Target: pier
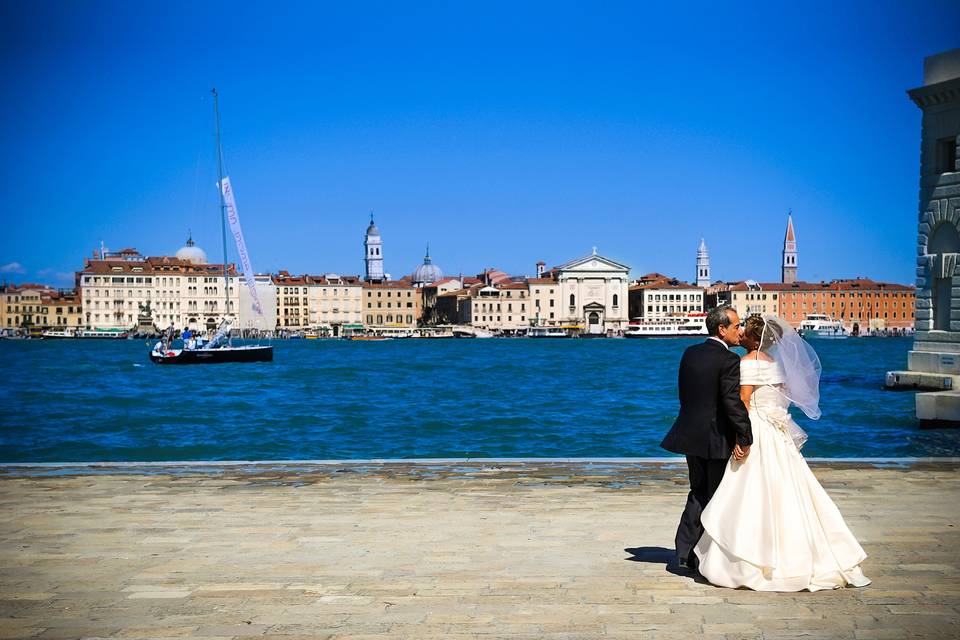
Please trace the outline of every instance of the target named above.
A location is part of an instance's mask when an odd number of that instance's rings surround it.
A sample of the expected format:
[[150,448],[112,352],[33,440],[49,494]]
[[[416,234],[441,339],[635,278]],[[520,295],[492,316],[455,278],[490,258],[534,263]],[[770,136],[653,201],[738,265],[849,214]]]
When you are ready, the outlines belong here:
[[0,467],[0,553],[2,572],[0,638],[538,638],[953,638],[960,620],[960,462],[953,459],[905,461],[813,461],[811,465],[869,555],[863,569],[874,583],[863,589],[777,594],[718,588],[672,568],[673,535],[686,493],[685,467],[677,460],[473,461],[293,463],[287,465],[217,464],[189,467],[164,465],[8,466]]

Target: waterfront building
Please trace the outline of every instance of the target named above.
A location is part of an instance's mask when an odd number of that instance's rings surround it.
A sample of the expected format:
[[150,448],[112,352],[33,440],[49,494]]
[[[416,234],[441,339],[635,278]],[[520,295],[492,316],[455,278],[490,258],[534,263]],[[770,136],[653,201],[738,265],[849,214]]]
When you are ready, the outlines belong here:
[[384,272],[382,249],[382,239],[379,230],[375,225],[372,212],[371,211],[370,223],[366,230],[364,238],[365,260],[365,281],[371,283],[379,283],[384,282],[387,278]]
[[365,328],[378,327],[417,327],[422,315],[422,299],[421,290],[413,285],[412,280],[406,279],[376,283],[366,281],[363,285],[363,303],[362,308]]
[[704,311],[707,312],[717,307],[730,304],[732,296],[731,291],[731,287],[739,283],[726,283],[722,281],[717,281],[704,289]]
[[429,246],[427,246],[424,262],[415,269],[411,279],[415,287],[423,287],[432,283],[443,279],[443,274],[440,268],[432,262],[429,251]]
[[323,335],[338,337],[347,332],[362,329],[363,280],[358,276],[343,276],[333,273],[320,276],[307,276],[308,304],[308,325]]
[[238,328],[244,332],[267,333],[271,333],[277,328],[277,288],[270,274],[255,274],[254,278],[257,297],[261,306],[261,311],[259,315],[254,308],[252,295],[243,278],[237,278],[232,288],[239,292],[238,315]]
[[79,296],[75,291],[58,290],[43,284],[24,283],[19,285],[3,285],[0,289],[0,329],[8,330],[15,329],[23,330],[55,328],[53,329],[82,328],[82,311]]
[[[908,371],[888,372],[887,385],[951,390],[960,389],[960,249],[960,143],[960,48],[924,59],[924,85],[908,91],[909,97],[922,111],[917,251],[917,290],[914,345],[908,356]],[[948,394],[917,394],[916,406],[918,419],[934,421],[960,421],[960,393],[952,391]]]
[[903,331],[913,327],[915,298],[913,289],[905,285],[875,281],[868,278],[855,278],[816,283],[798,281],[790,283],[759,283],[750,279],[730,286],[731,304],[742,319],[754,314],[775,313],[797,329],[809,314],[825,314],[841,322],[847,331],[854,333],[889,330]]
[[791,284],[797,281],[797,245],[792,220],[792,210],[788,215],[787,225],[782,256],[782,283]]
[[704,239],[702,238],[697,252],[696,269],[696,283],[699,288],[704,289],[710,285],[711,280],[709,254]]
[[308,280],[306,275],[293,276],[287,271],[281,270],[271,278],[276,289],[277,309],[277,329],[285,331],[300,331],[310,328]]
[[817,283],[795,282],[780,288],[780,316],[796,328],[810,314],[826,314],[839,321],[850,331],[856,333],[871,331],[895,330],[900,331],[912,328],[914,324],[915,290],[911,286],[875,281],[868,278],[856,278]]
[[457,292],[468,286],[479,283],[479,279],[460,276],[443,278],[421,287],[423,309],[422,314],[422,324],[427,325],[455,324],[458,319],[458,308],[456,295],[450,300],[440,297],[453,292]]
[[497,285],[476,284],[469,288],[459,307],[460,315],[458,324],[464,324],[498,333],[513,334],[527,329],[530,325],[529,316],[529,290],[528,283],[507,281]]
[[730,286],[730,304],[742,319],[755,314],[769,314],[780,315],[780,292],[782,288],[782,283],[760,283],[754,280],[746,280]]
[[[84,327],[90,329],[134,329],[138,324],[138,317],[148,308],[153,325],[160,329],[172,325],[177,329],[212,329],[219,325],[225,315],[235,315],[237,308],[237,274],[234,264],[227,265],[230,303],[228,308],[222,264],[207,264],[200,261],[206,255],[194,250],[185,258],[169,257],[144,257],[132,247],[119,252],[111,253],[102,250],[92,259],[86,259],[83,268],[78,274]],[[187,249],[196,247],[188,242]]]
[[538,277],[527,279],[531,307],[530,314],[530,326],[560,326],[562,322],[560,308],[559,283],[555,276],[555,273],[545,274],[542,268],[543,263],[537,263]]
[[[629,312],[631,320],[650,319],[682,316],[692,313],[702,313],[704,309],[704,289],[700,286],[656,274],[650,274],[641,281],[629,287]],[[654,275],[661,276],[658,278],[650,278]]]
[[562,325],[579,327],[582,332],[597,335],[625,330],[628,323],[628,281],[629,267],[598,254],[595,247],[592,253],[559,266],[552,270],[555,274],[559,299],[556,303]]

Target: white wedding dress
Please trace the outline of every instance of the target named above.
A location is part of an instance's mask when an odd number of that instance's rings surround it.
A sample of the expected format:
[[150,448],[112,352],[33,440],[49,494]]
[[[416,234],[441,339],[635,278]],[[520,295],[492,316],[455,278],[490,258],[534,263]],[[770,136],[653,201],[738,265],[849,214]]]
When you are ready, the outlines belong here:
[[762,360],[741,361],[741,385],[755,385],[748,410],[754,439],[748,456],[742,464],[730,458],[720,485],[700,517],[705,531],[695,548],[701,574],[713,584],[730,588],[745,587],[759,591],[814,591],[851,585],[860,587],[870,584],[859,566],[867,556],[845,523],[839,511],[817,480],[788,433],[787,426],[792,419],[787,409],[790,403],[778,390],[784,379],[775,363]]

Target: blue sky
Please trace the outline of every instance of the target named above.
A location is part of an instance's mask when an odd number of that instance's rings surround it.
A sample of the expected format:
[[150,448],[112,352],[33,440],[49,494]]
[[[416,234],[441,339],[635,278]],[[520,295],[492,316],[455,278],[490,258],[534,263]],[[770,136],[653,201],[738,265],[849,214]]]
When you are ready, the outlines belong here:
[[413,271],[429,242],[434,261],[449,274],[475,274],[487,266],[529,275],[540,258],[553,266],[592,250],[631,265],[635,276],[653,270],[692,280],[699,237],[706,237],[715,279],[777,280],[787,209],[794,209],[801,279],[863,276],[908,283],[914,278],[920,113],[904,92],[922,83],[922,57],[959,46],[960,5],[954,2],[759,3],[754,5],[618,3],[246,3],[10,2],[0,4],[0,146],[0,278],[66,285],[101,240],[111,249],[133,246],[150,255],[173,254],[189,230],[213,260],[221,256],[210,87],[220,92],[225,155],[254,268],[259,271],[362,273],[362,237],[371,209],[383,234],[386,270],[396,277]]

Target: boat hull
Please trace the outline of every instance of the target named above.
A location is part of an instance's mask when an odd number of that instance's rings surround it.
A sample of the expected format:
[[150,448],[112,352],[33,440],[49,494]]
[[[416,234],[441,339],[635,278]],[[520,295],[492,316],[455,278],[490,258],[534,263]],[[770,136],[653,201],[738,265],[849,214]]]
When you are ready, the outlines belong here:
[[153,363],[164,365],[187,364],[214,364],[234,362],[271,362],[273,358],[273,346],[251,346],[249,347],[226,347],[217,349],[201,350],[182,350],[174,355],[161,355],[154,352],[150,352],[150,359]]

